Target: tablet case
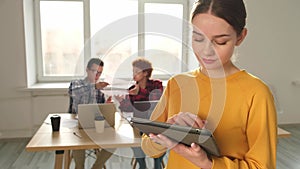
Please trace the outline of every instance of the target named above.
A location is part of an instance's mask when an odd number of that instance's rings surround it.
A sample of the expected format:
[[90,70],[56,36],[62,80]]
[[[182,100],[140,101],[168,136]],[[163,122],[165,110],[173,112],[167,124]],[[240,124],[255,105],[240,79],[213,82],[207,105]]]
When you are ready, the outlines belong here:
[[145,119],[133,117],[134,118],[131,118],[130,122],[132,126],[137,128],[142,132],[146,134],[152,133],[155,134],[162,134],[166,136],[174,141],[190,146],[193,142],[201,146],[209,155],[220,156],[220,153],[218,147],[212,134],[209,130],[205,129],[191,128],[193,127],[183,126],[160,122],[153,121]]

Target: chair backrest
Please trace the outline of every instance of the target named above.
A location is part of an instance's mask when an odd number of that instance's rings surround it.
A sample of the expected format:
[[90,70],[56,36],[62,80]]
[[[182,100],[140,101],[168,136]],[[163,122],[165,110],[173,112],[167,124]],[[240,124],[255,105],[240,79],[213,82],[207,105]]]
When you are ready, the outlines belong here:
[[76,112],[72,111],[73,103],[73,99],[70,95],[69,100],[68,114],[69,113],[76,114]]

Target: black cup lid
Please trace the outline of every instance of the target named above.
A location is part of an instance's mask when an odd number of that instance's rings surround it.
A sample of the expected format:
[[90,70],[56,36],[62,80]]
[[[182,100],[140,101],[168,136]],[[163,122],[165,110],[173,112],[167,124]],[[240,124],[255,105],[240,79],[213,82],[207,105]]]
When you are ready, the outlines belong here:
[[58,115],[52,115],[51,118],[60,118],[60,116]]

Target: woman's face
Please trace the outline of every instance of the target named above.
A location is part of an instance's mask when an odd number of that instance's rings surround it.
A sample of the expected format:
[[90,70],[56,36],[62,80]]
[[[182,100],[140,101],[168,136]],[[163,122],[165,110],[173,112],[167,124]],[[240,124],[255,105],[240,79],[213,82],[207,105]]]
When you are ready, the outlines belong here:
[[134,81],[138,82],[146,78],[147,78],[147,72],[141,71],[143,70],[137,67],[133,67],[133,77]]
[[237,36],[236,32],[231,25],[230,25],[224,20],[210,14],[197,14],[192,21],[193,27],[192,44],[193,50],[198,60],[203,67],[207,70],[214,70],[222,68],[226,69],[233,65],[230,59],[231,59],[234,51],[234,47],[240,43]]

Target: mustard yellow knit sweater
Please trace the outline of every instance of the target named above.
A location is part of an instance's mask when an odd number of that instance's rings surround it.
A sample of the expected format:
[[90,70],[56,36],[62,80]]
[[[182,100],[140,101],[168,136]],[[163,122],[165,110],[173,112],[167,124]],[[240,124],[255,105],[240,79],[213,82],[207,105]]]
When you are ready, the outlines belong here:
[[[276,169],[277,122],[273,96],[267,86],[259,79],[243,70],[229,76],[223,79],[210,79],[197,69],[191,72],[174,76],[170,79],[161,99],[151,116],[152,120],[165,122],[169,117],[180,112],[190,112],[198,115],[202,119],[208,121],[206,128],[212,130],[221,153],[223,157],[212,157],[213,165],[213,169],[251,169],[255,168],[260,169]],[[166,168],[169,169],[199,169],[197,167],[181,156],[171,150]],[[165,152],[167,149],[153,142],[144,134],[142,141],[142,148],[148,156],[156,157]]]

